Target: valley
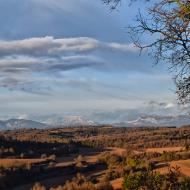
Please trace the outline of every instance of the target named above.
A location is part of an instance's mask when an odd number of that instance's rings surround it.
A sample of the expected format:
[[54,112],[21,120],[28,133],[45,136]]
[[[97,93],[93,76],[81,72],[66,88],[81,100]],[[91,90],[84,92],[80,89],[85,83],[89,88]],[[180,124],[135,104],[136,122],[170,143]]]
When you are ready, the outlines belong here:
[[117,190],[126,189],[126,181],[130,179],[126,178],[131,175],[137,175],[140,171],[142,176],[144,171],[146,175],[158,175],[169,183],[173,183],[164,178],[170,175],[182,176],[190,177],[190,151],[189,147],[190,141],[190,127],[188,126],[178,128],[172,127],[121,128],[103,125],[104,126],[92,126],[44,129],[21,129],[5,131],[0,132],[0,141],[1,145],[0,152],[0,189],[25,190],[36,190],[35,188],[55,189],[56,190],[60,188],[68,190],[66,186],[79,185],[77,181],[82,181],[80,185],[90,188],[99,190],[103,189],[112,189]]

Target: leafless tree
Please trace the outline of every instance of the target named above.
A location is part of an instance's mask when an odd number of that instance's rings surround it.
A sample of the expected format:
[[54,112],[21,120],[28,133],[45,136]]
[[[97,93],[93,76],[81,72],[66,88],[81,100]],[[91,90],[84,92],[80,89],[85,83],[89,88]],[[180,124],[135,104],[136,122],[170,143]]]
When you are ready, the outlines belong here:
[[[149,0],[151,1],[150,6],[144,15],[140,10],[137,16],[137,25],[128,27],[129,33],[135,45],[141,49],[139,50],[147,50],[155,59],[156,63],[160,62],[169,63],[170,65],[169,67],[173,73],[175,82],[177,88],[176,92],[178,96],[180,102],[185,103],[190,102],[190,0],[159,0],[153,1]],[[110,5],[113,10],[120,4],[121,0],[102,0],[106,3]],[[143,42],[143,36],[148,36],[149,42]]]
[[121,0],[102,0],[104,4],[109,5],[111,9],[115,9],[117,6],[118,8],[118,6],[121,2]]

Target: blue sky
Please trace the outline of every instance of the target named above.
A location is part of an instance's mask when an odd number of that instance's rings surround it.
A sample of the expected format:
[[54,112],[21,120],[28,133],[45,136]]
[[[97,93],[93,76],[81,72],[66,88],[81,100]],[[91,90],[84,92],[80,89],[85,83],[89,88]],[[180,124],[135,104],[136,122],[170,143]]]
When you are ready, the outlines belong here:
[[134,22],[135,14],[138,9],[142,4],[136,3],[129,7],[127,2],[124,2],[118,11],[111,11],[100,1],[86,0],[7,0],[5,1],[0,1],[0,24],[1,26],[0,35],[0,107],[1,115],[17,116],[17,115],[37,113],[44,114],[63,114],[67,113],[78,114],[95,110],[103,112],[112,112],[116,110],[140,110],[144,113],[152,111],[152,106],[154,106],[155,113],[160,113],[163,108],[168,115],[181,110],[176,103],[176,97],[174,93],[175,87],[172,80],[172,76],[164,64],[154,66],[150,57],[145,53],[140,56],[137,48],[135,48],[127,34],[125,27]]

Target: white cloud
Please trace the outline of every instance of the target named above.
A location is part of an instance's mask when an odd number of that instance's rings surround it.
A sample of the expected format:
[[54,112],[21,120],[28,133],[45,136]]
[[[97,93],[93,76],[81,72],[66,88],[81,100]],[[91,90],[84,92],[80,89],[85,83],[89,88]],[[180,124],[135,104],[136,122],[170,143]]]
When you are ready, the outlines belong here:
[[23,114],[19,116],[18,115],[18,119],[25,119],[25,120],[29,119],[28,115],[27,114]]
[[103,42],[93,38],[84,37],[72,38],[63,38],[55,39],[54,37],[50,36],[45,36],[47,37],[35,38],[31,38],[22,40],[6,41],[0,41],[0,52],[2,56],[13,55],[18,55],[39,56],[46,56],[61,55],[68,52],[73,53],[80,53],[89,51],[102,50],[109,50],[127,52],[132,52],[137,51],[137,47],[136,49],[133,44],[122,44],[113,42],[111,43],[107,42]]
[[167,105],[166,103],[165,109],[172,108],[176,107],[175,106],[175,104],[173,103],[168,103]]

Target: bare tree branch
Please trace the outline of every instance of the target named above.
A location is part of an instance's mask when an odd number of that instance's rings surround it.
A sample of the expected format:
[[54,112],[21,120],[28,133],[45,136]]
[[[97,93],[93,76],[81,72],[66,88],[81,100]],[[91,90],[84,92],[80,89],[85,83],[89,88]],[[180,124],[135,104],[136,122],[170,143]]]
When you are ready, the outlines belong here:
[[[136,46],[140,48],[141,52],[144,49],[148,50],[150,55],[155,58],[156,63],[163,61],[170,64],[170,69],[173,73],[175,82],[177,88],[176,92],[181,102],[184,103],[190,102],[190,0],[159,0],[155,3],[153,0],[148,11],[148,16],[144,16],[141,12],[138,13],[137,18],[137,25],[128,27],[131,38]],[[122,0],[104,0],[104,3],[112,4],[114,9],[115,9]],[[147,36],[148,35],[150,39],[148,43],[142,43],[143,36]]]

